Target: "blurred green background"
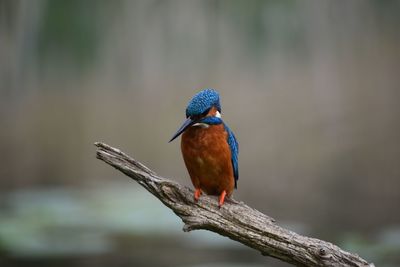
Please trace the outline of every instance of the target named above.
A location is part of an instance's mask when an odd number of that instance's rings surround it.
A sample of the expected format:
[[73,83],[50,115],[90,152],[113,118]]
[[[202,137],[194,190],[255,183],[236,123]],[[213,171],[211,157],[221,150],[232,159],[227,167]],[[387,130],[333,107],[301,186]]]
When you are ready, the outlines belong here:
[[319,1],[271,1],[241,0],[223,1],[147,0],[143,1],[15,0],[0,0],[0,266],[172,266],[186,267],[213,266],[288,266],[220,236],[203,231],[183,234],[181,221],[140,186],[95,158],[94,141],[102,141],[122,149],[161,175],[191,187],[180,153],[179,142],[166,143],[184,118],[186,104],[193,94],[206,86],[220,90],[224,119],[234,131],[240,144],[240,180],[234,197],[275,218],[279,224],[301,233],[328,240],[358,254],[379,266],[400,266],[400,141],[400,1]]

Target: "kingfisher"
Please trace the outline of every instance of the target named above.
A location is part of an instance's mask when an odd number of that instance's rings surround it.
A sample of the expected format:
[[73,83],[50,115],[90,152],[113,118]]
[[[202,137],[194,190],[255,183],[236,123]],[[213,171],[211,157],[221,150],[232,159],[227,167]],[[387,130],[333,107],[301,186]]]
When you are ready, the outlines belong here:
[[190,176],[193,186],[195,187],[194,200],[197,202],[203,192],[209,195],[215,195],[219,196],[218,206],[222,207],[226,197],[230,197],[237,186],[237,182],[239,177],[238,166],[238,143],[234,134],[221,118],[221,107],[219,94],[216,90],[207,88],[195,94],[189,102],[186,109],[186,119],[181,126],[173,136],[169,142],[172,141],[182,134],[181,141],[181,151],[183,156],[184,162]]

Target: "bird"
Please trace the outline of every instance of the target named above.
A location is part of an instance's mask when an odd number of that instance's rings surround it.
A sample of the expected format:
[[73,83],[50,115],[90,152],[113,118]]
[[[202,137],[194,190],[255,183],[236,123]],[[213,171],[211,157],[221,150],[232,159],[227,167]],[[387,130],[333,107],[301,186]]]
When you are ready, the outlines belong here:
[[181,135],[181,150],[184,162],[195,190],[194,195],[195,202],[197,202],[203,192],[209,195],[214,195],[219,196],[217,205],[221,208],[224,203],[226,198],[229,198],[237,187],[237,183],[239,178],[238,159],[239,146],[234,134],[221,118],[221,106],[219,93],[214,89],[210,88],[206,88],[195,94],[189,102],[186,108],[186,119],[169,141],[169,143]]

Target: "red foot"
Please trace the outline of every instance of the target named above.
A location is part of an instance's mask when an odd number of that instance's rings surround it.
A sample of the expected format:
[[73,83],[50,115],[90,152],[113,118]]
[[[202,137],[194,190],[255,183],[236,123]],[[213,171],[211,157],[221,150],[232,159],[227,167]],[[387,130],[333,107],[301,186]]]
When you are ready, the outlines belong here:
[[194,199],[196,202],[197,202],[199,198],[200,197],[202,192],[201,193],[201,189],[197,188],[196,190],[195,188]]
[[219,207],[222,207],[223,203],[224,204],[226,193],[226,191],[224,190],[219,197]]

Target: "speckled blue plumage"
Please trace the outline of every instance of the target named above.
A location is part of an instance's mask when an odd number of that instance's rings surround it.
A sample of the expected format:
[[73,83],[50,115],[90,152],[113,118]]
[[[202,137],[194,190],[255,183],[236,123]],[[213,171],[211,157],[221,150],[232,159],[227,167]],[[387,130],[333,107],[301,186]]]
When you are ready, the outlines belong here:
[[205,117],[200,120],[199,119],[199,123],[204,123],[210,125],[218,125],[223,123],[222,119],[217,117],[213,117],[207,116],[209,117]]
[[204,112],[211,107],[214,106],[219,110],[217,111],[221,111],[221,107],[219,99],[219,94],[216,90],[208,88],[201,91],[194,96],[193,97],[190,101],[186,109],[186,117],[194,116],[202,114]]
[[228,141],[227,139],[230,148],[231,154],[231,160],[234,172],[235,184],[235,188],[237,188],[237,182],[239,178],[238,162],[238,158],[239,146],[237,141],[233,133],[228,126],[224,123],[225,130],[227,131],[228,135]]

